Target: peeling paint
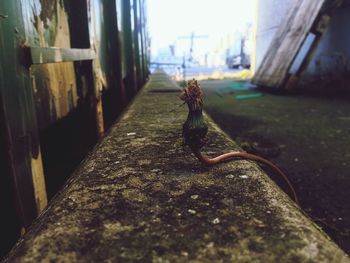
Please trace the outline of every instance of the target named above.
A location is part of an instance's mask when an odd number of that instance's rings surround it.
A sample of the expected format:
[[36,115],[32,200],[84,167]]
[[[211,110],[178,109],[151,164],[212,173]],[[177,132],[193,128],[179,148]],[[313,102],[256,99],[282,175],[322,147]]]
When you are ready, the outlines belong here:
[[78,99],[76,87],[76,83],[73,64],[70,61],[57,64],[53,64],[33,65],[30,70],[35,79],[35,98],[38,115],[44,114],[49,116],[43,117],[38,116],[39,122],[43,120],[47,121],[46,125],[54,121],[67,115],[70,111],[76,107],[78,103]]
[[102,100],[100,97],[96,102],[96,116],[97,124],[96,122],[97,128],[98,137],[102,137],[102,136],[104,132],[104,124],[103,113]]
[[[38,65],[33,65],[30,70],[35,79],[35,98],[39,123],[41,127],[45,126],[65,116],[78,105],[78,100],[76,80],[74,66],[73,62],[63,62],[59,63]],[[33,19],[39,47],[50,47],[71,48],[68,19],[68,15],[60,1],[56,1],[56,5],[48,4],[42,0],[40,8],[36,3],[36,12],[33,12]],[[58,49],[55,55],[57,60],[61,60],[61,54]],[[48,10],[45,8],[51,8]]]

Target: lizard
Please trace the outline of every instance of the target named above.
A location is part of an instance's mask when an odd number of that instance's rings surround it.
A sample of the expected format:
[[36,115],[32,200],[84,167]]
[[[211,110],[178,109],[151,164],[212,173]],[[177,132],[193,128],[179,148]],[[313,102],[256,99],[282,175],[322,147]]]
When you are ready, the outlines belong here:
[[245,152],[234,151],[222,154],[214,158],[209,158],[201,153],[201,149],[208,141],[207,135],[208,131],[208,127],[203,116],[203,93],[197,80],[193,79],[188,81],[186,89],[184,88],[179,98],[187,104],[189,110],[187,118],[183,126],[182,133],[184,145],[187,145],[198,159],[198,160],[207,165],[214,165],[222,162],[228,159],[237,158],[246,159],[259,162],[267,165],[273,169],[278,174],[282,177],[289,187],[294,199],[295,203],[300,206],[295,190],[288,178],[277,166],[270,161],[260,156]]

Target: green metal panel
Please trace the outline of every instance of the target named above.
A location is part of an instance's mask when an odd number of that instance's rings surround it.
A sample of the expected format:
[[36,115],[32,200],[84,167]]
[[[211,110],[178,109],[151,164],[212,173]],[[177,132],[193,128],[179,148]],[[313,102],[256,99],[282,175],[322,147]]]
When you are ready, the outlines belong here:
[[13,0],[11,1],[0,1],[0,13],[6,14],[7,18],[0,19],[0,90],[1,98],[0,105],[2,114],[1,120],[5,125],[4,141],[6,142],[5,151],[9,175],[13,181],[16,205],[22,227],[23,226],[28,227],[37,214],[37,211],[32,181],[31,162],[32,158],[37,158],[39,153],[39,144],[35,108],[33,102],[33,94],[30,85],[29,70],[23,66],[27,63],[22,47],[25,44],[24,25],[21,14],[21,0]]
[[142,70],[143,82],[145,82],[147,78],[148,74],[147,61],[146,55],[147,57],[147,48],[145,40],[146,30],[147,30],[145,25],[146,23],[144,13],[145,6],[144,5],[144,1],[140,0],[139,0],[139,4],[140,24],[140,40],[141,60],[141,66]]

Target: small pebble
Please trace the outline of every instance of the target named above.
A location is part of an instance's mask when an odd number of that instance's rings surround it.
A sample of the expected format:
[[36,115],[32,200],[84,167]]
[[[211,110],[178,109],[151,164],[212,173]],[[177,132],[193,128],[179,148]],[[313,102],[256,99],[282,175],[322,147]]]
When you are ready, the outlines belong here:
[[200,195],[191,195],[191,199],[196,200],[199,196]]
[[191,209],[188,209],[188,212],[192,214],[196,214],[196,211]]
[[266,211],[266,213],[271,214],[271,211],[267,210],[269,211]]
[[226,178],[231,179],[235,178],[234,177],[234,175],[232,174],[230,174],[226,176]]
[[210,248],[214,247],[214,242],[211,242],[207,244],[207,247]]
[[214,224],[219,224],[220,222],[219,218],[215,218],[212,222]]
[[181,254],[182,256],[187,257],[188,257],[188,252],[184,251],[182,251]]
[[249,177],[246,175],[240,175],[239,177],[243,179],[247,179]]
[[137,134],[135,132],[131,132],[126,134],[128,135],[126,136],[133,136]]

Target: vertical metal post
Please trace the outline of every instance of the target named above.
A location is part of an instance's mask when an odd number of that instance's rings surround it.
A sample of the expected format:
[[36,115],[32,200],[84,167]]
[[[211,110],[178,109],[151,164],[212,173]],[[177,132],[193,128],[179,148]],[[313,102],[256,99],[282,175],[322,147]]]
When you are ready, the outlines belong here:
[[104,53],[107,54],[106,59],[104,73],[105,71],[107,82],[107,88],[103,94],[103,104],[105,127],[108,128],[116,119],[121,112],[126,103],[124,91],[122,83],[121,46],[119,39],[117,6],[115,0],[102,0],[103,4],[103,15],[104,29],[101,34],[105,34],[105,38]]
[[140,23],[140,19],[138,9],[138,0],[133,0],[133,7],[134,29],[133,33],[134,41],[134,48],[135,60],[136,80],[137,88],[140,88],[142,83],[141,67],[140,62],[140,52],[139,41]]
[[143,82],[145,82],[147,77],[147,53],[145,40],[146,30],[145,24],[144,9],[145,8],[144,3],[142,0],[139,0],[139,4],[140,22],[140,30],[141,48],[140,46],[141,52],[141,62],[142,78]]
[[135,61],[134,57],[135,55],[133,49],[133,38],[132,34],[131,15],[131,11],[130,0],[123,0],[122,3],[122,13],[123,35],[123,48],[125,60],[126,70],[126,77],[125,84],[126,92],[128,99],[131,99],[135,94],[137,90],[136,88],[135,73]]

